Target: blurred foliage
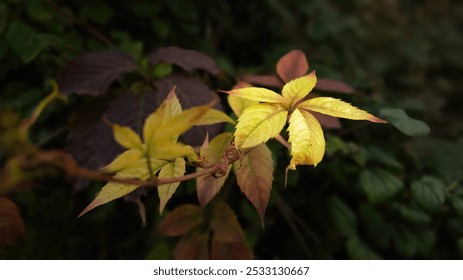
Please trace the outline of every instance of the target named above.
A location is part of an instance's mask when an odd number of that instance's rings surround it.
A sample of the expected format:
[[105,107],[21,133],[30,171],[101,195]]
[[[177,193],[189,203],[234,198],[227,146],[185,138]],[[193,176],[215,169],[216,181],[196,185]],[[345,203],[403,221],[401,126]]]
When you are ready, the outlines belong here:
[[[71,59],[89,52],[109,49],[126,51],[145,64],[143,57],[154,49],[172,45],[202,51],[214,57],[223,71],[211,81],[211,88],[230,89],[240,75],[272,73],[278,57],[297,47],[307,54],[311,69],[316,69],[317,76],[346,82],[356,89],[356,93],[341,97],[391,121],[392,125],[381,127],[344,121],[342,130],[326,130],[327,150],[324,161],[315,168],[304,167],[290,174],[287,189],[283,188],[287,154],[277,143],[269,142],[276,163],[273,189],[262,230],[257,213],[236,187],[236,182],[229,180],[221,193],[233,207],[256,259],[454,259],[463,257],[463,163],[462,84],[460,80],[463,73],[463,3],[455,0],[433,1],[362,0],[334,1],[317,0],[201,1],[123,1],[5,0],[0,3],[0,127],[2,176],[12,164],[7,162],[15,153],[14,129],[50,91],[44,81],[55,78]],[[35,259],[117,259],[170,258],[178,240],[161,236],[156,229],[162,218],[157,213],[157,202],[152,195],[142,198],[146,205],[148,216],[146,227],[141,226],[136,206],[120,200],[107,205],[80,219],[76,216],[92,198],[101,185],[95,182],[85,191],[73,192],[72,181],[55,171],[54,176],[39,176],[17,191],[8,193],[8,198],[15,202],[24,220],[25,240],[14,246],[0,246],[0,258]],[[64,147],[71,114],[79,105],[89,101],[89,96],[72,96],[67,104],[57,103],[47,107],[30,131],[30,140],[37,146],[44,149]],[[186,203],[196,204],[193,181],[179,188],[177,197],[167,209]],[[159,76],[172,69],[156,69]]]

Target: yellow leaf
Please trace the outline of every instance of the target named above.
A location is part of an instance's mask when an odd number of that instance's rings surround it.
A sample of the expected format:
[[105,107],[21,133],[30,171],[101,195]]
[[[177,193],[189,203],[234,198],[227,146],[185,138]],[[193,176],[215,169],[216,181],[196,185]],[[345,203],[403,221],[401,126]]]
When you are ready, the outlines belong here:
[[177,97],[175,93],[176,89],[176,86],[173,86],[171,90],[164,101],[166,108],[165,112],[165,116],[168,120],[169,119],[180,114],[182,112],[182,108],[178,98]]
[[265,142],[279,133],[285,125],[288,112],[280,106],[269,104],[257,104],[246,109],[240,117],[235,132],[235,144],[237,148],[242,149],[253,147]]
[[235,162],[233,167],[237,178],[237,182],[241,190],[251,202],[258,212],[262,221],[263,221],[265,212],[270,195],[271,187],[272,189],[273,173],[274,169],[273,164],[272,154],[269,148],[264,144],[260,144],[246,154],[241,163]]
[[338,99],[327,97],[319,97],[310,99],[299,104],[298,107],[303,110],[308,110],[318,112],[327,115],[343,118],[355,120],[367,120],[373,122],[381,123],[385,123],[385,121],[363,110],[357,108],[348,103]]
[[129,127],[125,126],[121,126],[117,124],[113,124],[112,126],[114,138],[116,142],[126,149],[130,149],[140,147],[142,143],[142,141],[139,135]]
[[196,158],[197,156],[194,150],[191,146],[176,142],[173,142],[169,139],[163,139],[160,141],[153,143],[157,144],[149,150],[149,154],[151,158],[156,158],[156,159],[172,161],[179,157],[189,157]]
[[301,111],[299,109],[295,109],[291,115],[288,128],[289,134],[289,143],[291,143],[291,159],[290,164],[287,169],[295,170],[297,165],[312,165],[316,166],[322,159],[325,151],[325,142],[323,132],[319,123],[314,116],[307,112]]
[[257,104],[260,102],[256,101],[238,97],[233,95],[228,95],[228,102],[233,111],[236,115],[238,117],[249,107]]
[[223,122],[227,122],[231,124],[235,124],[235,121],[223,112],[219,110],[211,108],[204,114],[196,124],[196,125],[200,126],[201,125],[209,125]]
[[[162,167],[159,173],[158,178],[169,178],[183,176],[185,172],[185,160],[182,158],[178,158],[173,162],[169,163]],[[174,193],[180,184],[180,182],[176,182],[174,183],[159,185],[157,188],[160,201],[159,210],[161,215],[167,203]]]
[[247,87],[245,88],[241,88],[228,91],[225,92],[233,96],[243,98],[260,102],[275,103],[281,103],[285,100],[284,99],[280,94],[278,94],[271,90],[265,88],[255,87]]
[[117,172],[129,167],[134,163],[141,159],[144,155],[144,154],[141,149],[137,148],[133,148],[131,149],[126,151],[121,154],[114,159],[111,163],[101,169],[106,172],[113,173]]
[[295,104],[311,92],[317,82],[317,78],[314,70],[311,73],[305,76],[292,80],[285,84],[282,90],[282,95],[285,100],[285,104],[288,109],[292,108]]
[[160,134],[161,133],[159,133],[161,125],[165,122],[164,121],[166,114],[166,104],[167,103],[163,102],[156,111],[152,113],[146,118],[143,129],[143,138],[145,142],[146,143],[150,142],[153,138]]

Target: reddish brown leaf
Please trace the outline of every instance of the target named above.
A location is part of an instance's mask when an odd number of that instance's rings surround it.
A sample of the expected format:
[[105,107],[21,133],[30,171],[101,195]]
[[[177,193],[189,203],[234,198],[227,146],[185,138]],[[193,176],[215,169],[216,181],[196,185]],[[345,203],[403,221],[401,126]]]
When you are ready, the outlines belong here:
[[222,242],[218,236],[219,235],[214,234],[211,244],[211,254],[210,258],[214,260],[247,260],[254,259],[253,253],[247,246],[244,241],[240,242]]
[[217,75],[220,71],[217,65],[213,59],[209,56],[203,53],[193,50],[189,50],[180,48],[175,46],[160,48],[148,55],[148,60],[151,65],[155,65],[161,62],[172,64],[179,66],[188,71],[196,69],[202,69],[207,71],[212,74]]
[[110,85],[124,73],[134,71],[137,67],[137,62],[132,56],[124,52],[118,51],[101,51],[87,54],[72,60],[61,72],[57,80],[59,87],[59,91],[65,94],[70,94],[72,93],[98,95],[106,93]]
[[[284,83],[275,75],[246,75],[241,78],[244,82],[260,85],[262,86],[279,88],[283,87]],[[252,85],[248,85],[246,86],[250,86]]]
[[336,92],[349,94],[355,92],[355,90],[350,86],[342,82],[328,79],[318,79],[317,83],[315,87],[315,88],[319,90]]
[[338,118],[316,112],[311,111],[310,113],[318,120],[323,127],[330,129],[339,129],[342,127],[341,123]]
[[209,225],[211,230],[216,234],[219,241],[224,242],[241,242],[244,238],[244,233],[233,210],[225,203],[221,202],[215,205],[212,213],[212,217]]
[[201,233],[197,232],[192,232],[194,233],[183,236],[175,248],[173,254],[174,259],[181,260],[202,260],[209,259],[209,234],[206,232]]
[[257,210],[262,221],[263,221],[272,186],[274,166],[273,166],[272,153],[265,144],[261,144],[250,151],[243,159],[241,163],[237,162],[234,165],[234,169],[237,179],[238,184],[241,190],[251,202]]
[[17,243],[25,238],[25,228],[24,223],[21,216],[18,208],[14,202],[9,199],[0,196],[0,245],[13,245]]
[[300,50],[294,50],[281,57],[276,66],[277,73],[281,79],[285,82],[289,82],[289,81],[302,76],[306,74],[309,69],[309,65],[306,57],[304,53]]
[[201,211],[199,207],[195,205],[189,204],[185,204],[175,209],[165,217],[159,225],[157,229],[160,234],[167,236],[178,236],[183,235],[187,233],[199,225],[201,221]]

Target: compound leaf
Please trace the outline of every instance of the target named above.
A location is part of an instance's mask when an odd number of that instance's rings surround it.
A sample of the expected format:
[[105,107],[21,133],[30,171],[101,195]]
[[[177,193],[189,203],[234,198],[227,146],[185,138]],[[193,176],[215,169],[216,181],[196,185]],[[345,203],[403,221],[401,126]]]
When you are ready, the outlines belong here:
[[[186,166],[185,165],[185,160],[182,158],[178,158],[173,162],[169,163],[162,167],[159,173],[158,177],[159,179],[176,177],[184,175]],[[174,183],[166,184],[162,185],[158,185],[157,190],[158,190],[158,194],[160,201],[159,210],[161,215],[167,203],[173,195],[180,184],[180,182],[176,182]]]

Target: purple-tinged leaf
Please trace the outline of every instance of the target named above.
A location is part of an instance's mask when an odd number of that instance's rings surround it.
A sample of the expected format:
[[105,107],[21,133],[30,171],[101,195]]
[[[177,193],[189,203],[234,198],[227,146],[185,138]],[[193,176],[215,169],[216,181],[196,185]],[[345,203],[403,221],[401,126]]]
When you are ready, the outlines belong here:
[[330,129],[339,129],[342,127],[341,123],[338,118],[331,116],[322,114],[317,112],[311,111],[310,113],[318,120],[323,127]]
[[70,94],[74,93],[81,94],[100,95],[106,93],[111,84],[123,74],[137,69],[137,62],[132,56],[124,52],[118,51],[101,51],[87,54],[72,60],[62,71],[57,79],[60,92],[66,94]]
[[186,234],[190,231],[200,225],[201,219],[201,209],[196,205],[189,204],[185,204],[176,208],[166,216],[163,220],[159,225],[157,229],[160,234],[166,236],[178,236]]
[[[156,109],[156,96],[155,92],[148,92],[143,95],[139,95],[131,93],[124,93],[117,97],[112,103],[108,100],[97,99],[92,103],[83,106],[76,110],[70,124],[70,131],[66,143],[66,150],[70,152],[75,160],[79,165],[90,169],[97,170],[110,163],[123,150],[115,141],[113,137],[111,127],[102,120],[105,118],[111,122],[130,127],[139,134],[146,117]],[[88,181],[84,179],[78,178],[75,183],[76,190],[81,190],[88,186]]]
[[193,233],[182,236],[179,242],[174,249],[173,254],[174,259],[181,260],[204,260],[210,258],[209,253],[209,234],[206,232],[193,232]]
[[318,79],[317,83],[315,87],[318,90],[329,91],[342,93],[351,94],[349,93],[354,93],[355,91],[352,87],[342,82],[328,79]]
[[[198,106],[204,105],[209,103],[214,99],[219,100],[218,95],[211,90],[203,83],[199,79],[181,74],[171,74],[155,83],[159,90],[156,98],[159,105],[166,98],[173,86],[176,86],[176,94],[179,100],[183,110]],[[200,146],[207,133],[211,139],[219,133],[220,133],[223,127],[223,124],[213,124],[215,125],[195,126],[186,132],[182,137],[183,141],[188,144],[194,146]],[[218,102],[213,108],[223,111],[223,106]]]
[[151,65],[155,65],[161,62],[172,64],[174,64],[188,71],[199,69],[206,70],[212,74],[217,75],[220,71],[217,65],[213,59],[209,56],[203,53],[193,50],[189,50],[180,48],[175,46],[160,48],[148,55],[148,60]]

